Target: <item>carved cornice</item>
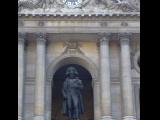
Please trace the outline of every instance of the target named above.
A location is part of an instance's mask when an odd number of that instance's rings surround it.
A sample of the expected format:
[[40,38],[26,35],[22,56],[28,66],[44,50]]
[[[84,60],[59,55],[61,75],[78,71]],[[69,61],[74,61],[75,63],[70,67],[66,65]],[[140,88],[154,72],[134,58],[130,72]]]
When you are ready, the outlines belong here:
[[139,12],[127,13],[123,12],[125,13],[103,13],[105,12],[101,13],[96,12],[94,13],[18,13],[18,16],[21,17],[32,17],[30,16],[35,17],[39,17],[37,16],[42,17],[140,17],[140,13]]

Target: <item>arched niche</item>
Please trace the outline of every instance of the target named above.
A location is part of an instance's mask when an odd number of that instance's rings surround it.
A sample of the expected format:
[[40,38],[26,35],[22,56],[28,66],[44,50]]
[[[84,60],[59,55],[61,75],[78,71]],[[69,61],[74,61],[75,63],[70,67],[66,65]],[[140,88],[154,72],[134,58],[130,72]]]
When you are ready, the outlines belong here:
[[76,55],[67,54],[60,56],[53,60],[49,65],[46,72],[46,87],[45,91],[46,95],[45,100],[45,109],[46,107],[45,114],[46,120],[51,120],[51,116],[52,92],[52,85],[54,84],[54,80],[52,81],[53,76],[57,70],[63,66],[70,64],[74,64],[79,65],[85,68],[91,74],[92,78],[93,94],[94,116],[94,120],[99,120],[100,118],[100,91],[99,74],[98,69],[96,64],[89,58],[83,55],[78,54]]

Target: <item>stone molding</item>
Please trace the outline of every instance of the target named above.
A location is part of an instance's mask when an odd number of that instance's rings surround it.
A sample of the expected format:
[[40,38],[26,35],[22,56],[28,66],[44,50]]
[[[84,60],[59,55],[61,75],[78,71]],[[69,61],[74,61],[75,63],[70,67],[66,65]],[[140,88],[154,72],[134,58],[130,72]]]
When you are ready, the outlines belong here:
[[[89,64],[89,66],[85,66],[85,65],[80,63],[78,60],[73,62],[78,62],[75,64],[78,64],[84,67],[91,73],[92,77],[92,78],[96,78],[92,80],[98,80],[98,66],[89,58],[88,57],[81,54],[69,55],[71,54],[65,54],[63,55],[62,55],[58,57],[57,57],[54,59],[52,61],[47,67],[46,72],[47,70],[46,80],[48,81],[52,81],[52,76],[56,71],[60,66],[61,68],[62,61],[64,62],[63,60],[68,59],[68,58],[75,59],[75,58],[80,60],[84,61]],[[65,64],[67,64],[66,61],[65,62]]]
[[36,13],[38,14],[24,13],[19,13],[18,16],[21,17],[32,17],[30,16],[35,17],[39,17],[37,16],[42,17],[72,17],[70,18],[75,17],[108,17],[106,16],[111,17],[135,17],[133,16],[138,17],[140,17],[140,13],[138,12],[135,12],[131,13],[111,13],[113,14],[109,13],[111,14],[107,13],[109,14],[105,13],[100,13],[102,14],[96,13],[84,14],[80,13],[78,14],[69,13],[65,14],[51,13],[53,14],[49,13],[44,14]]

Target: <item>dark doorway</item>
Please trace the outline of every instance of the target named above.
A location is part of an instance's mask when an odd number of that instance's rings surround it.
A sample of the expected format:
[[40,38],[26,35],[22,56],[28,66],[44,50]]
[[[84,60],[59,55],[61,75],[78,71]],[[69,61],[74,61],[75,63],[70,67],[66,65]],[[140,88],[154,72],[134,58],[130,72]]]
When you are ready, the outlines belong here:
[[55,74],[53,76],[52,93],[52,120],[68,120],[62,113],[62,105],[63,101],[62,92],[62,86],[65,79],[65,74],[66,68],[70,66],[74,66],[78,71],[79,75],[79,77],[82,81],[84,86],[82,93],[84,105],[85,112],[81,115],[81,120],[94,120],[93,109],[93,96],[92,83],[92,79],[91,75],[86,69],[79,65],[73,64],[68,64],[70,65],[66,65],[57,70]]

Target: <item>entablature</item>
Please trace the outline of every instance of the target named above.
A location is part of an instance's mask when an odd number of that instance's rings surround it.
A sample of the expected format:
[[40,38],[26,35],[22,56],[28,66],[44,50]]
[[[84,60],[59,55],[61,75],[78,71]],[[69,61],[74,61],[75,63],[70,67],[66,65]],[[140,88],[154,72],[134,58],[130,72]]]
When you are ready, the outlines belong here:
[[136,33],[140,33],[140,23],[138,18],[132,19],[126,19],[122,18],[118,19],[114,19],[100,18],[95,20],[94,18],[88,19],[89,18],[79,19],[70,19],[72,20],[67,19],[67,20],[65,19],[55,18],[47,20],[45,19],[40,19],[36,18],[38,19],[19,19],[19,22],[18,31],[23,32],[45,32],[43,31],[50,33],[94,33],[105,32],[116,33],[127,32]]
[[[73,33],[51,33],[43,32],[46,36],[46,40],[49,41],[53,41],[57,42],[61,41],[65,42],[66,41],[72,41],[87,42],[91,41],[89,42],[95,42],[99,43],[99,41],[100,41],[102,37],[106,37],[107,34],[109,34],[105,32],[103,33],[77,33],[71,34]],[[25,32],[26,37],[25,38],[26,41],[36,41],[37,39],[37,33],[40,33],[38,32]],[[124,33],[124,36],[128,37],[130,41],[140,41],[140,34],[138,33],[129,33],[129,38],[126,34],[128,33]],[[109,33],[110,34],[109,41],[113,41],[117,42],[118,40],[120,43],[120,34],[123,34],[121,33]],[[21,33],[25,33],[23,32],[18,32]]]

